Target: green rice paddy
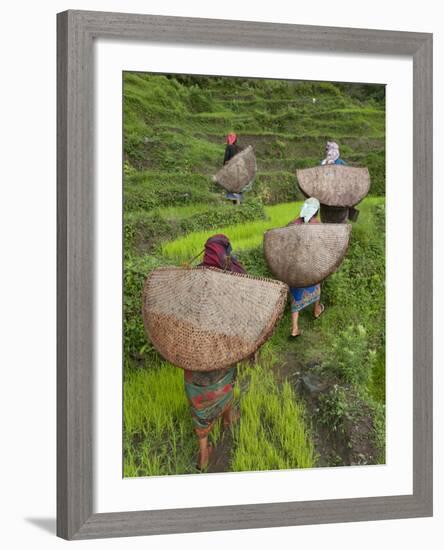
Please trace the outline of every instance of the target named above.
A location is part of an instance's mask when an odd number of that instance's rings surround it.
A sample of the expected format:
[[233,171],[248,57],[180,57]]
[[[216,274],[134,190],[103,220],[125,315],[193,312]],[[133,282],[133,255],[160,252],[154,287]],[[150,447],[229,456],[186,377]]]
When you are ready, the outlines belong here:
[[[301,205],[300,201],[292,203],[282,204],[266,207],[265,206],[266,220],[226,226],[222,226],[216,230],[228,236],[232,245],[234,251],[257,248],[262,242],[264,232],[274,227],[284,226],[296,217]],[[197,254],[202,250],[202,245],[209,237],[215,233],[214,229],[211,230],[194,232],[184,237],[169,242],[165,242],[162,246],[162,254],[166,257],[171,258],[180,263],[191,258]]]

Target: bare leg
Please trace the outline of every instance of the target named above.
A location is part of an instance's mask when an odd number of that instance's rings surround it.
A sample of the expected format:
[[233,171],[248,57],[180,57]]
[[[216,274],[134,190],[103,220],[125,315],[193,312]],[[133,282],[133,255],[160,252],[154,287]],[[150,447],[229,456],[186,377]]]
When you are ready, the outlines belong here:
[[323,313],[324,309],[324,305],[322,303],[321,305],[320,299],[314,303],[313,314],[315,318],[317,318]]
[[298,325],[299,312],[292,312],[292,327],[291,334],[292,336],[296,336],[300,334],[299,330]]
[[223,423],[224,427],[227,427],[231,425],[239,419],[239,412],[234,410],[233,409],[232,405],[230,405],[224,412],[222,416],[223,418]]
[[200,470],[205,469],[208,465],[210,454],[210,448],[208,442],[208,436],[207,436],[203,438],[199,438],[199,459],[198,463]]

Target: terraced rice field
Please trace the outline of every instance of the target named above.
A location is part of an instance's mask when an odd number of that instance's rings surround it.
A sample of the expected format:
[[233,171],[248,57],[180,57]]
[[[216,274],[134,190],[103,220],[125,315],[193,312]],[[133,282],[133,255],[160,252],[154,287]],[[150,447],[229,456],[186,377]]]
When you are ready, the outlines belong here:
[[[175,78],[125,73],[124,288],[124,476],[195,473],[197,445],[183,387],[183,372],[164,361],[145,338],[140,312],[142,283],[151,269],[161,265],[183,264],[200,252],[206,239],[216,232],[228,235],[240,260],[251,274],[270,276],[262,254],[262,234],[270,228],[284,225],[298,214],[302,198],[295,182],[295,169],[320,163],[326,139],[335,139],[340,143],[343,158],[353,165],[369,166],[372,180],[371,194],[360,206],[360,216],[353,228],[350,250],[339,270],[322,285],[322,298],[327,310],[317,322],[307,310],[301,316],[302,337],[289,341],[290,315],[288,308],[270,341],[263,347],[255,365],[240,364],[236,395],[241,414],[240,422],[229,432],[217,426],[211,436],[217,448],[208,471],[242,471],[384,462],[385,398],[384,262],[385,108],[379,89],[352,89],[327,83],[286,83],[237,79]],[[236,130],[242,145],[254,145],[259,165],[255,186],[240,208],[229,204],[210,178],[220,165],[224,150],[223,134]]]

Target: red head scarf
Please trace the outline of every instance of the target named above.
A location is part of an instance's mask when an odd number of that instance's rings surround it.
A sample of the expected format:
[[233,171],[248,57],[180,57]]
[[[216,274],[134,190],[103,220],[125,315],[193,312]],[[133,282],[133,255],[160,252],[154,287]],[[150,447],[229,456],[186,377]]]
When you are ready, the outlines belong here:
[[242,265],[231,254],[231,245],[228,238],[222,234],[218,234],[211,237],[206,241],[205,246],[203,262],[199,265],[209,267],[215,267],[221,269],[242,273],[246,273]]
[[227,136],[226,140],[228,145],[233,145],[237,140],[237,135],[234,133],[229,133]]

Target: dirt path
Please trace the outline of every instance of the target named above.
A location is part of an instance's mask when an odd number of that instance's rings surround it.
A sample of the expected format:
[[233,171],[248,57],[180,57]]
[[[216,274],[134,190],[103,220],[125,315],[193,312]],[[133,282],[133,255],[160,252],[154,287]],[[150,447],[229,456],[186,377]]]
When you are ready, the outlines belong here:
[[371,413],[368,406],[360,400],[358,395],[354,395],[352,390],[349,398],[359,405],[355,408],[360,412],[351,417],[337,430],[332,430],[330,426],[324,424],[320,421],[319,414],[320,399],[333,388],[335,380],[328,381],[318,373],[319,366],[316,361],[305,364],[299,363],[296,352],[288,351],[286,355],[286,363],[283,370],[294,389],[297,396],[303,400],[311,423],[313,441],[318,457],[317,467],[322,467],[376,464],[378,459],[378,450],[373,436],[374,430]]
[[233,444],[233,440],[232,431],[229,429],[225,429],[220,440],[212,453],[208,469],[208,473],[218,473],[231,471],[231,459]]

